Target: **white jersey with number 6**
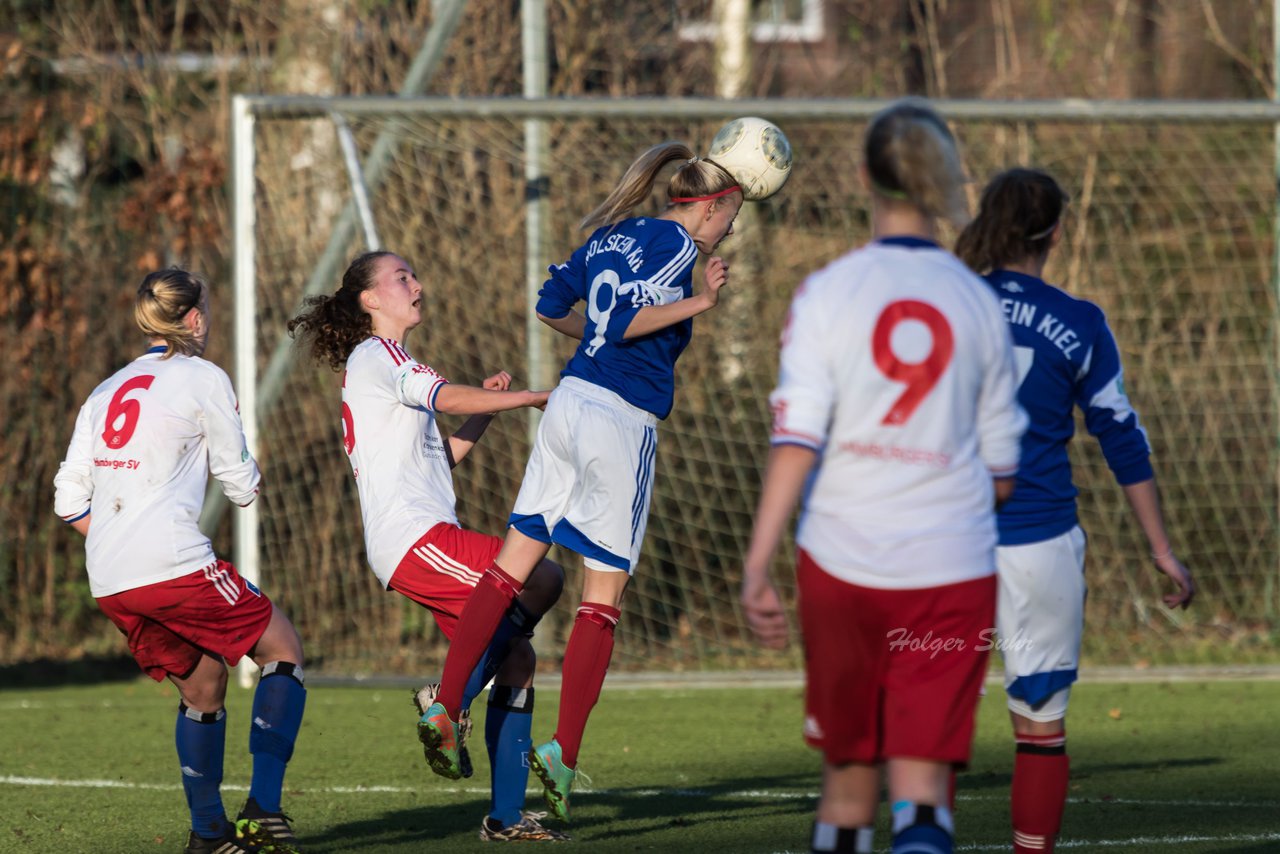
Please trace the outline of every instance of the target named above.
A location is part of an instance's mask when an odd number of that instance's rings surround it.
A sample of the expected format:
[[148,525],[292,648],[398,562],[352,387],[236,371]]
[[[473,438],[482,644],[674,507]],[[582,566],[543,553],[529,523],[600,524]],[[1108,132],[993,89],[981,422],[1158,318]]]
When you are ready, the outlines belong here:
[[447,381],[432,369],[413,360],[397,341],[372,336],[357,346],[347,360],[342,392],[343,440],[358,486],[368,561],[382,584],[387,588],[398,565],[422,535],[439,522],[458,524],[450,465],[434,414],[435,397]]
[[69,523],[92,513],[85,547],[91,594],[98,598],[189,574],[210,565],[216,559],[209,540],[197,527],[209,473],[219,480],[228,499],[242,506],[254,501],[261,475],[248,451],[230,380],[219,367],[201,358],[178,355],[163,360],[164,347],[155,347],[100,384],[81,408],[65,460],[55,477],[55,511]]
[[770,398],[774,413],[773,444],[795,443],[818,451],[822,458],[808,491],[796,540],[826,571],[851,583],[875,588],[908,589],[956,583],[994,573],[995,522],[992,477],[1015,475],[1026,417],[1016,401],[1017,380],[1009,331],[991,289],[952,255],[925,239],[885,238],[846,255],[808,277],[795,296],[782,344],[779,385]]

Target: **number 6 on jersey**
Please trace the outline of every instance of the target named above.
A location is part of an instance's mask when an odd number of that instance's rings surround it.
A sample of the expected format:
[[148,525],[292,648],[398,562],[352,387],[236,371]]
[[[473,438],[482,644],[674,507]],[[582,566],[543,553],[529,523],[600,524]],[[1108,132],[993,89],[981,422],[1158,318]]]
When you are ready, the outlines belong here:
[[109,403],[102,438],[109,448],[118,450],[128,443],[134,434],[141,411],[140,403],[135,399],[131,399],[126,396],[137,390],[148,390],[156,377],[149,375],[140,375],[132,378],[121,384]]
[[[954,351],[954,342],[951,328],[945,316],[935,306],[916,300],[901,300],[889,303],[877,319],[872,338],[872,351],[878,369],[890,380],[905,384],[906,388],[886,414],[881,423],[885,425],[899,426],[905,423],[927,396],[949,364]],[[903,362],[895,352],[892,345],[893,333],[905,321],[917,321],[927,327],[931,336],[929,351],[920,362]]]

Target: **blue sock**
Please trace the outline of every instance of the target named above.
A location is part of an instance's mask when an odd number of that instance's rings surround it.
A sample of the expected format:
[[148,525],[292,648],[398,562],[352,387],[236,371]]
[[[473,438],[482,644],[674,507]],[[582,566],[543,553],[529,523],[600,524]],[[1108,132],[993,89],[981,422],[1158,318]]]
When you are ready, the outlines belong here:
[[306,696],[301,666],[286,662],[271,662],[264,666],[254,697],[252,722],[250,730],[249,746],[253,759],[253,771],[249,795],[265,812],[279,812],[283,781],[287,764],[292,755],[303,714]]
[[954,828],[951,812],[947,807],[918,804],[906,801],[897,801],[892,806],[893,824],[892,854],[953,854],[952,835]]
[[175,732],[175,740],[182,773],[183,786],[192,819],[192,830],[199,836],[210,839],[217,838],[224,833],[227,823],[224,806],[220,795],[225,747],[225,710],[214,713],[200,713],[180,703]]
[[531,726],[534,701],[534,689],[496,685],[490,690],[485,725],[485,738],[490,760],[492,804],[489,817],[507,826],[518,823],[521,819],[529,774],[528,753],[531,746]]
[[471,674],[463,691],[461,708],[465,710],[470,708],[473,701],[493,678],[508,654],[512,640],[519,636],[529,634],[540,618],[532,614],[516,599],[499,624],[487,648]]

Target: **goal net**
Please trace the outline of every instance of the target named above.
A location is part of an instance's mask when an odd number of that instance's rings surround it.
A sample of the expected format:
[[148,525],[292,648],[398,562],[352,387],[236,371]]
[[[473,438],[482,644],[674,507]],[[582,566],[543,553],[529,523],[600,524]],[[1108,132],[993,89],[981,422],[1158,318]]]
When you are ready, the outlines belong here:
[[[615,661],[619,668],[665,670],[795,666],[799,653],[764,654],[749,643],[737,602],[737,588],[768,441],[768,395],[776,379],[777,339],[791,294],[804,275],[869,237],[868,199],[857,183],[858,141],[876,102],[538,101],[238,98],[240,163],[253,171],[237,180],[237,278],[253,288],[251,349],[236,376],[268,487],[241,540],[240,563],[257,566],[263,585],[294,617],[318,666],[331,672],[421,672],[442,662],[444,646],[428,612],[380,588],[365,560],[356,487],[342,449],[338,374],[292,356],[284,328],[309,287],[331,294],[348,260],[375,240],[413,263],[424,286],[425,320],[406,342],[410,353],[455,381],[472,384],[503,368],[525,385],[554,375],[575,342],[551,337],[542,357],[530,337],[529,272],[563,260],[585,238],[575,227],[641,151],[660,140],[679,139],[704,152],[718,127],[732,115],[763,114],[784,128],[796,153],[793,176],[781,195],[748,207],[723,249],[733,266],[732,285],[720,308],[696,320],[693,342],[679,363],[675,412],[661,424],[656,482],[644,554],[626,600]],[[1163,583],[1093,441],[1082,433],[1073,448],[1083,524],[1090,537],[1087,653],[1097,662],[1243,660],[1265,648],[1277,611],[1274,233],[1276,225],[1274,125],[1240,105],[942,104],[977,188],[997,170],[1019,164],[1048,168],[1071,193],[1065,242],[1051,260],[1046,278],[1104,307],[1120,343],[1128,389],[1151,439],[1173,543],[1203,587],[1194,612],[1169,612],[1158,603]],[[462,524],[500,534],[520,482],[529,447],[529,420],[507,412],[454,475]],[[580,589],[580,565],[574,555],[559,553],[570,577],[564,600],[540,631],[544,660],[557,660]],[[790,542],[777,558],[774,573],[788,597],[794,596]],[[346,128],[359,170],[347,169],[342,132]],[[361,182],[367,192],[367,218],[358,213]]]

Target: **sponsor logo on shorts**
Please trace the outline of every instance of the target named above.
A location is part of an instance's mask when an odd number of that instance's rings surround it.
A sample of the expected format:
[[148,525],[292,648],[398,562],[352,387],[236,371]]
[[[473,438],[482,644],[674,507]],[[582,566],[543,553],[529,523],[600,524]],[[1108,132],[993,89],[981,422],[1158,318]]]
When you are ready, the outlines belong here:
[[805,719],[803,732],[805,737],[813,739],[820,739],[824,737],[823,730],[814,716],[808,715]]

